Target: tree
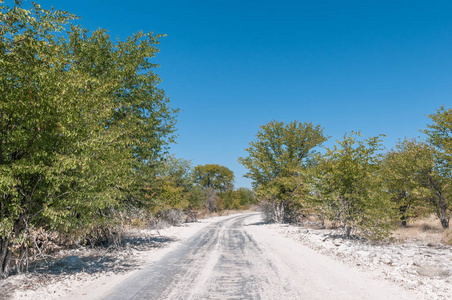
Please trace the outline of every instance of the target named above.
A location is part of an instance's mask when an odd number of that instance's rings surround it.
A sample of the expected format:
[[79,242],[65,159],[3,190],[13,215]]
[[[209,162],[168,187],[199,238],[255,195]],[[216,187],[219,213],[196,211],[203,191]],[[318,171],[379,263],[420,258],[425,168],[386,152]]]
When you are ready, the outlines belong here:
[[335,146],[323,155],[318,155],[316,165],[311,171],[311,191],[310,196],[314,203],[314,207],[325,213],[327,218],[340,224],[348,238],[355,229],[361,234],[374,239],[380,239],[388,235],[392,227],[393,214],[392,203],[383,191],[378,173],[381,159],[381,141],[379,137],[374,137],[359,141],[355,136],[360,137],[359,133],[352,133],[352,135],[344,135],[343,141],[337,141]]
[[151,71],[155,66],[148,61],[156,54],[159,36],[136,34],[125,42],[112,43],[104,29],[92,33],[74,26],[66,34],[60,33],[75,16],[69,13],[56,10],[44,10],[36,3],[29,11],[19,3],[12,7],[4,5],[0,10],[0,146],[0,278],[8,276],[13,243],[23,245],[28,230],[33,227],[42,227],[68,233],[79,233],[85,228],[90,228],[110,220],[106,213],[117,206],[122,198],[144,183],[136,181],[136,175],[144,164],[151,164],[159,159],[172,138],[175,111],[171,109],[163,91],[157,88],[159,78]]
[[240,198],[240,194],[236,192],[238,191],[233,190],[229,190],[220,194],[219,195],[223,208],[227,210],[240,209],[240,203],[241,199]]
[[427,198],[434,209],[441,222],[443,228],[449,228],[450,212],[450,203],[452,196],[452,109],[442,107],[434,114],[428,116],[433,120],[433,124],[427,125],[428,129],[422,131],[428,136],[429,141],[435,149],[432,153],[429,166],[424,169],[421,179],[423,186],[429,189],[431,193]]
[[255,197],[253,191],[247,188],[242,187],[235,190],[230,190],[220,193],[220,197],[222,201],[222,205],[224,206],[224,209],[243,209],[247,208],[255,203]]
[[206,194],[207,202],[207,206],[210,212],[220,209],[219,203],[220,197],[219,199],[218,193],[225,192],[229,190],[233,189],[234,175],[232,171],[226,167],[216,164],[207,164],[205,165],[199,165],[194,168],[193,174],[195,183],[196,183],[205,190]]
[[304,197],[306,193],[306,186],[301,173],[300,174],[287,177],[277,177],[270,182],[257,188],[256,194],[260,202],[260,208],[264,215],[265,220],[269,222],[284,223],[295,223],[299,221],[299,217],[303,215],[302,210],[304,207]]
[[216,164],[208,164],[204,165],[199,165],[194,168],[194,174],[195,182],[201,186],[206,189],[211,188],[219,192],[229,190],[233,188],[234,179],[234,175],[232,171],[226,167]]
[[286,211],[293,206],[294,195],[299,194],[300,182],[295,183],[294,179],[300,175],[309,164],[309,158],[312,157],[313,149],[319,146],[327,139],[323,133],[324,129],[317,125],[310,123],[302,123],[295,121],[285,125],[284,122],[272,121],[265,125],[261,125],[255,140],[250,143],[250,147],[245,149],[248,153],[247,157],[237,159],[250,171],[244,176],[253,180],[253,187],[257,188],[261,199],[265,199],[271,203],[274,208],[275,221],[280,222],[290,221],[287,217]]
[[433,149],[428,145],[413,139],[405,139],[397,144],[395,148],[390,151],[385,155],[380,173],[382,178],[383,185],[389,194],[393,202],[398,206],[403,227],[407,225],[407,220],[415,213],[413,210],[422,206],[426,195],[425,186],[423,187],[422,182],[424,182],[423,175],[433,172]]
[[176,157],[168,155],[160,166],[157,172],[156,177],[147,195],[151,202],[149,209],[154,213],[159,214],[164,214],[171,210],[185,210],[189,205],[189,195],[193,186],[192,167],[189,161],[182,159],[177,159]]
[[239,195],[240,201],[240,206],[244,208],[247,208],[251,206],[256,204],[256,199],[255,194],[252,190],[248,188],[241,187],[236,190],[236,191]]
[[450,173],[450,170],[452,162],[452,109],[448,108],[446,109],[444,106],[437,110],[435,114],[428,115],[431,120],[432,118],[433,124],[428,124],[427,129],[422,131],[428,136],[429,141],[433,146],[437,148],[443,159],[438,162],[448,165],[445,171]]

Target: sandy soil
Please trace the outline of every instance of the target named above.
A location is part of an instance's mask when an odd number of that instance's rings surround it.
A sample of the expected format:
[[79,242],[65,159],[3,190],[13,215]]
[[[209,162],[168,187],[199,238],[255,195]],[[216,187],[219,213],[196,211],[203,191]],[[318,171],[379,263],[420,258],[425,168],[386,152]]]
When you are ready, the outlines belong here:
[[[361,240],[344,240],[334,230],[320,230],[273,224],[261,224],[258,215],[247,220],[244,229],[257,243],[267,257],[273,262],[280,276],[299,278],[294,284],[299,293],[311,299],[317,299],[334,297],[338,299],[358,299],[345,290],[341,292],[342,288],[348,285],[358,295],[373,296],[360,298],[390,299],[381,292],[392,290],[400,295],[397,299],[448,299],[452,291],[452,249],[441,244],[425,245],[421,241],[396,244],[373,243]],[[146,230],[132,233],[127,245],[123,249],[114,251],[82,249],[61,253],[61,259],[49,263],[48,267],[42,268],[35,273],[17,276],[12,276],[0,283],[0,299],[99,299],[109,294],[116,286],[142,269],[152,264],[210,225],[232,216],[225,216],[207,219],[177,227],[171,227],[159,231],[160,235],[155,231]],[[344,277],[344,282],[329,278]]]
[[374,277],[393,283],[415,293],[421,299],[451,299],[452,291],[452,247],[437,243],[427,242],[429,240],[409,239],[405,242],[396,243],[374,242],[359,239],[351,240],[344,240],[339,231],[323,229],[302,228],[298,227],[278,224],[269,224],[264,226],[269,231],[295,241],[308,247],[323,255],[328,256],[349,266],[357,268],[370,274]]
[[274,232],[261,223],[260,215],[255,214],[245,214],[228,217],[227,219],[216,222],[198,232],[194,237],[150,267],[139,272],[122,283],[110,294],[103,299],[116,300],[133,299],[166,300],[205,300],[256,299],[265,300],[298,299],[423,299],[416,294],[396,285],[321,254],[292,239]]
[[69,299],[98,299],[107,293],[120,282],[131,276],[139,270],[148,266],[176,248],[198,231],[212,223],[228,217],[220,216],[207,219],[203,219],[196,223],[190,223],[158,230],[142,230],[129,233],[130,237],[123,248],[115,250],[97,249],[81,249],[59,252],[61,259],[54,261],[49,261],[49,265],[38,267],[37,272],[15,276],[11,276],[5,280],[0,282],[0,299],[31,299],[38,300]]

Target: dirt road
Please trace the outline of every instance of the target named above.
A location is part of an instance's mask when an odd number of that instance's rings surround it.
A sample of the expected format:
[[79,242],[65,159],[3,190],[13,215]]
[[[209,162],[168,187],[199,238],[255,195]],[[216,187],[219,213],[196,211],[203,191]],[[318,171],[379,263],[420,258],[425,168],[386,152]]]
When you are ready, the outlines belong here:
[[364,273],[346,266],[299,244],[289,239],[269,233],[259,226],[260,216],[255,214],[246,214],[231,217],[214,223],[203,229],[181,246],[149,267],[138,272],[120,284],[104,299],[276,299],[420,299],[417,295],[384,281],[373,278],[371,274]]

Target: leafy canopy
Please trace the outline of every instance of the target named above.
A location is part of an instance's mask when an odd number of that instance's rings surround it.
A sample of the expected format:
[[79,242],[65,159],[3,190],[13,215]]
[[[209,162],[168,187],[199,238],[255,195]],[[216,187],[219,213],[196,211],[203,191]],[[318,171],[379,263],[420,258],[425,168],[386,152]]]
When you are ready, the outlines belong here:
[[[105,30],[100,29],[91,33],[79,27],[67,25],[76,17],[70,13],[52,9],[44,10],[34,2],[31,9],[25,9],[19,0],[12,8],[3,4],[0,9],[0,101],[0,253],[8,253],[13,238],[20,240],[28,228],[40,226],[65,232],[78,232],[84,227],[97,226],[106,215],[106,211],[116,208],[126,196],[141,188],[150,177],[149,172],[165,152],[168,144],[173,140],[176,111],[169,106],[169,100],[157,86],[161,79],[154,72],[156,65],[149,61],[157,54],[160,35],[138,33],[124,41],[113,42]],[[8,256],[1,256],[0,261],[0,277],[7,273],[5,260]]]
[[318,155],[316,165],[311,171],[310,178],[311,190],[310,197],[314,202],[314,207],[329,219],[338,222],[344,229],[347,236],[351,234],[353,230],[359,230],[362,234],[372,238],[379,239],[388,235],[392,226],[393,212],[391,203],[381,187],[380,178],[378,174],[382,157],[381,151],[382,147],[380,137],[373,137],[362,140],[360,133],[354,133],[344,136],[343,140],[337,141],[335,146],[323,155]]
[[278,177],[289,177],[298,174],[308,163],[307,159],[312,155],[314,148],[320,146],[323,142],[327,140],[320,125],[314,125],[311,123],[294,121],[288,124],[284,124],[284,122],[273,121],[261,126],[254,141],[250,142],[250,146],[244,150],[248,152],[247,158],[239,157],[238,161],[242,164],[249,170],[245,177],[252,179],[254,188],[266,184]]
[[194,168],[193,175],[195,179],[195,182],[205,189],[212,188],[213,190],[221,192],[232,189],[234,184],[234,175],[232,171],[226,167],[216,164],[208,164],[204,165],[199,165]]

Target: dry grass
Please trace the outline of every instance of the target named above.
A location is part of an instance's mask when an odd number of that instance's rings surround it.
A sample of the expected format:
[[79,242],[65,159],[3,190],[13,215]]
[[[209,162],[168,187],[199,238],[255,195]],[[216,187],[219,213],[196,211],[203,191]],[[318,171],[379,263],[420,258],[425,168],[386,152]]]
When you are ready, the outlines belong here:
[[443,229],[440,222],[436,216],[432,215],[432,216],[426,218],[418,219],[409,222],[407,227],[400,226],[393,234],[394,241],[404,242],[421,241],[427,244],[431,244],[435,245],[440,243],[450,245],[452,244],[452,229]]
[[[448,245],[452,245],[452,223],[450,229],[443,229],[439,220],[434,214],[431,217],[419,218],[408,223],[408,227],[399,226],[393,233],[389,241],[400,242],[422,242],[426,244],[435,245],[441,244]],[[335,223],[325,219],[323,226],[321,220],[316,216],[309,216],[304,218],[302,223],[304,227],[308,228],[319,229],[323,228],[326,229],[336,229],[337,227]]]

